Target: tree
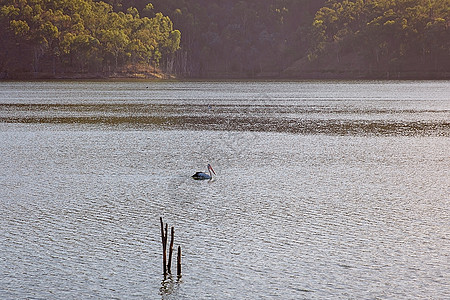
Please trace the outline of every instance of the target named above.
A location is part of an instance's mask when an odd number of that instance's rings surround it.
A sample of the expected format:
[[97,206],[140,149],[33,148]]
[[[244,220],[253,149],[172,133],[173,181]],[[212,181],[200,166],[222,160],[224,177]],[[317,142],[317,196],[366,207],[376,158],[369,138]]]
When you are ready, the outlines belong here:
[[[148,64],[153,63],[158,65],[162,57],[170,58],[179,48],[181,32],[173,29],[173,25],[169,17],[157,13],[151,18],[145,17],[141,18],[138,9],[129,7],[123,11],[114,11],[113,6],[102,1],[84,0],[58,0],[54,1],[38,0],[4,0],[0,6],[0,22],[5,25],[9,33],[4,35],[6,48],[13,48],[18,47],[22,50],[19,55],[33,57],[32,64],[32,71],[37,72],[45,71],[48,62],[52,62],[52,70],[55,74],[57,64],[63,69],[71,69],[75,71],[98,70],[103,68],[116,71],[130,63],[137,64]],[[121,1],[114,1],[115,7],[122,8]],[[8,51],[8,56],[14,55],[15,51]],[[14,67],[12,63],[8,64],[10,69]],[[147,4],[147,9],[151,9],[151,5]],[[33,55],[26,55],[31,51]]]
[[[449,9],[450,1],[446,0],[435,1],[421,0],[402,0],[398,1],[380,0],[374,0],[338,1],[334,0],[329,2],[316,13],[312,28],[315,41],[311,49],[312,57],[317,58],[329,53],[333,49],[338,53],[337,58],[339,62],[341,52],[346,51],[365,58],[366,69],[374,68],[378,70],[400,72],[419,64],[411,62],[422,62],[420,69],[429,69],[433,67],[424,58],[428,56],[436,63],[436,57],[442,61],[449,61],[450,56],[448,23],[450,19]],[[449,64],[444,64],[448,68]]]

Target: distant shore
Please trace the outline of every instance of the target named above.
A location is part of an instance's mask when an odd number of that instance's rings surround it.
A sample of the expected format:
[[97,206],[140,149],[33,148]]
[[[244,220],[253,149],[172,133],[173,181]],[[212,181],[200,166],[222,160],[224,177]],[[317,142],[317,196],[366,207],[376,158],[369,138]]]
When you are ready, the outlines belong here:
[[158,72],[123,72],[101,73],[58,73],[56,74],[40,72],[12,73],[4,72],[0,72],[0,80],[67,80],[91,80],[114,79],[154,79],[156,80],[173,79],[177,77],[175,75]]
[[110,80],[131,79],[154,80],[254,80],[450,80],[450,71],[446,72],[419,71],[407,72],[380,72],[364,73],[360,71],[325,70],[319,71],[311,70],[303,71],[299,70],[293,71],[288,71],[281,72],[264,72],[252,74],[243,72],[209,72],[205,74],[194,76],[187,76],[170,74],[159,72],[124,72],[102,73],[62,73],[56,74],[35,72],[21,73],[14,73],[0,72],[0,80]]

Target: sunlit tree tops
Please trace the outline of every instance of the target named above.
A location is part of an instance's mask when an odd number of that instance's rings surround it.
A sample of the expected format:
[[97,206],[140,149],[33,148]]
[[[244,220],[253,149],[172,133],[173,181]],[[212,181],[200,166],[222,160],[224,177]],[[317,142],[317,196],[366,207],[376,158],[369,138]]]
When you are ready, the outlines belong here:
[[[151,17],[141,17],[137,9],[130,7],[124,12],[115,12],[110,4],[101,1],[83,0],[3,0],[0,9],[0,23],[13,34],[6,37],[23,46],[33,49],[33,64],[36,72],[39,68],[41,57],[52,57],[63,64],[75,66],[82,70],[88,67],[97,69],[107,67],[113,69],[128,63],[144,63],[158,65],[161,59],[172,54],[180,47],[181,32],[173,29],[172,20],[160,13],[153,13]],[[147,9],[151,10],[152,6],[148,4]]]

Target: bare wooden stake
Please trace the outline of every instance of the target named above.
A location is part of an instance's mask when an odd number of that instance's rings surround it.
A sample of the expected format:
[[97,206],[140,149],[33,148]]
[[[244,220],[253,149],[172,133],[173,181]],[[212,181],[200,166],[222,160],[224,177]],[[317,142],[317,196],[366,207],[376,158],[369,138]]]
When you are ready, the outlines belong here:
[[174,228],[172,225],[171,230],[171,239],[169,249],[169,256],[168,260],[167,269],[168,273],[171,274],[171,270],[172,256],[173,251],[174,237]]
[[[167,248],[168,232],[168,225],[166,222],[165,227],[164,244],[164,252],[163,263],[166,264],[167,264]],[[167,273],[165,272],[164,274],[166,275]],[[167,272],[167,267],[166,270]]]
[[[162,217],[160,217],[161,231],[161,237],[163,249],[163,266],[164,278],[166,279],[167,274],[171,274],[171,267],[173,254],[174,234],[174,228],[172,225],[171,230],[171,237],[169,249],[169,253],[168,262],[167,261],[167,251],[168,229],[168,224],[166,223],[164,227],[164,225]],[[177,261],[177,275],[180,279],[181,275],[181,246],[178,246]]]
[[163,251],[163,269],[164,277],[167,273],[166,266],[166,253],[167,235],[167,223],[166,225],[166,229],[164,232],[164,227],[162,217],[160,217],[161,228],[161,232]]
[[177,261],[177,276],[180,277],[181,277],[181,246],[178,246]]

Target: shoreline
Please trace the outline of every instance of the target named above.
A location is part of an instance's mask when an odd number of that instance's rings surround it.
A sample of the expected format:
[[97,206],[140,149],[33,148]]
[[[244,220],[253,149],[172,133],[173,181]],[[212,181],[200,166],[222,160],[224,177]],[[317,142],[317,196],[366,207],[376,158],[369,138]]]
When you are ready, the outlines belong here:
[[279,72],[263,73],[252,75],[236,72],[207,74],[202,76],[178,76],[173,74],[157,73],[114,73],[109,75],[96,73],[53,74],[43,73],[0,74],[0,81],[59,81],[72,80],[103,81],[126,80],[161,81],[169,81],[173,80],[180,81],[220,81],[237,80],[262,81],[266,80],[273,81],[322,80],[393,80],[450,80],[450,71],[446,72],[422,72],[418,71],[410,72],[379,72],[375,74],[362,74],[357,72],[330,71],[317,71],[295,72],[295,74],[287,74],[284,72]]

